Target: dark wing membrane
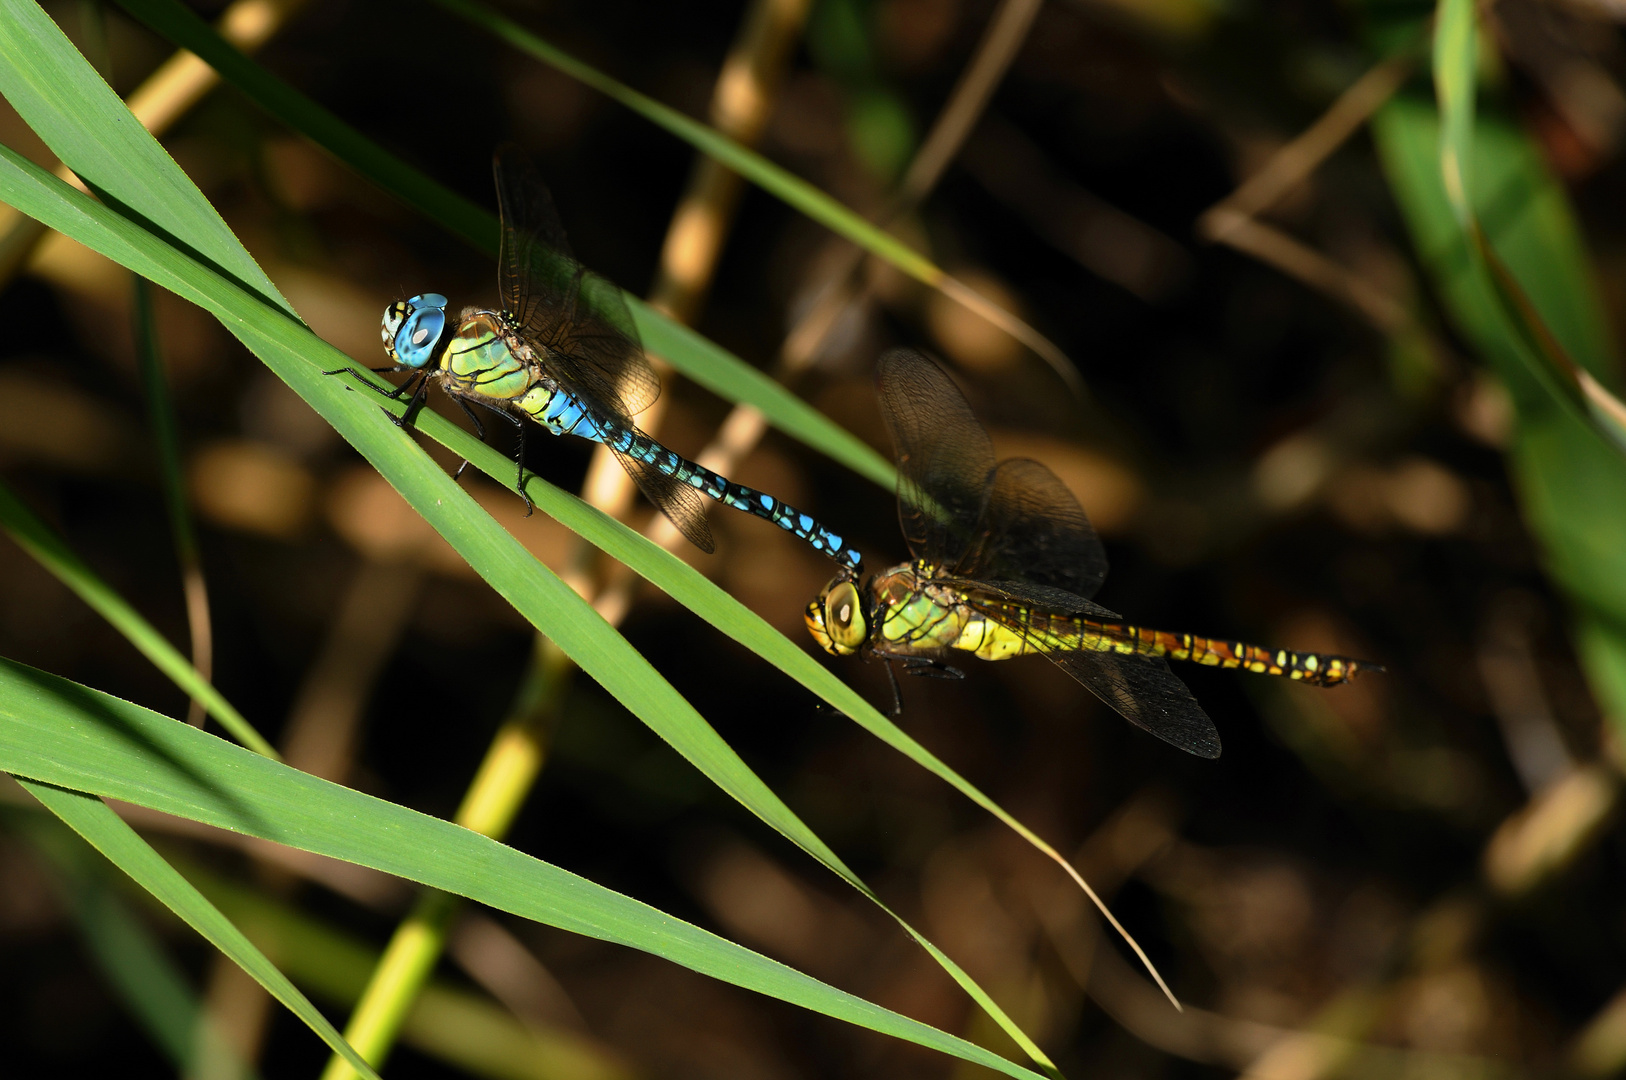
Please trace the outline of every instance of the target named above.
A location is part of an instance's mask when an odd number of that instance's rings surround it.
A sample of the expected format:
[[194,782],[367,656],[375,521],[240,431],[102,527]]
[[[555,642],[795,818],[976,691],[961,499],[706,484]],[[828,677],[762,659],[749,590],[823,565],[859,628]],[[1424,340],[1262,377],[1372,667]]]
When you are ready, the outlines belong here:
[[503,309],[521,326],[530,323],[545,295],[561,295],[569,291],[578,266],[571,252],[561,223],[550,194],[533,167],[516,146],[507,143],[496,150],[493,161],[501,224],[499,263],[499,292]]
[[1036,648],[1121,715],[1144,730],[1185,751],[1206,758],[1218,758],[1221,744],[1216,728],[1184,683],[1171,671],[1163,657],[1092,651],[1050,651],[1044,647],[1026,621],[1000,606],[1006,602],[1026,603],[1040,611],[1108,617],[1115,617],[1092,602],[1060,590],[1021,583],[977,581],[964,583],[942,578],[941,583],[962,590],[961,602],[1034,642]]
[[714,553],[715,547],[706,517],[706,501],[697,490],[660,471],[652,465],[632,456],[616,452],[617,459],[651,503],[667,517],[690,542],[707,554]]
[[1017,582],[1045,586],[1087,599],[1099,590],[1107,571],[1107,560],[1101,543],[1081,506],[1066,485],[1045,465],[1029,459],[1009,459],[999,463],[992,476],[987,499],[974,540],[958,563],[946,568],[956,576],[986,581]]
[[934,583],[945,585],[960,594],[962,601],[976,608],[986,616],[1009,625],[1012,621],[1004,617],[999,608],[1001,604],[1017,604],[1037,611],[1068,615],[1082,615],[1098,619],[1118,620],[1121,616],[1086,598],[1059,588],[1022,581],[967,579],[939,574],[933,577]]
[[1133,724],[1172,745],[1197,756],[1210,759],[1220,757],[1221,747],[1218,730],[1183,682],[1174,675],[1163,658],[1129,654],[1075,651],[1046,654],[1051,660]]
[[988,481],[995,463],[991,441],[955,384],[931,359],[912,349],[893,349],[882,355],[878,363],[877,380],[883,415],[893,440],[899,476],[897,492],[901,527],[914,558],[938,565],[955,566],[973,542],[983,509]]
[[499,263],[499,290],[503,307],[527,340],[546,349],[542,358],[563,389],[608,418],[625,422],[655,402],[661,385],[645,354],[621,290],[612,283],[583,267],[573,258],[550,194],[524,155],[511,145],[500,147],[493,160],[502,227]]

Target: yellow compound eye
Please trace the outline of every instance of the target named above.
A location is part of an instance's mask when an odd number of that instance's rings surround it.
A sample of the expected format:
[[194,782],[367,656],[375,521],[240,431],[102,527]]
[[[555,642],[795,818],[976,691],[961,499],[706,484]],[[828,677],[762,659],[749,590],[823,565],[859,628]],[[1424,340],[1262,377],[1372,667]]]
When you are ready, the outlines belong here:
[[830,582],[816,599],[808,606],[804,617],[810,633],[821,648],[835,655],[851,655],[857,652],[864,643],[867,634],[860,593],[849,578],[840,576]]
[[827,588],[823,601],[824,624],[832,646],[831,651],[846,654],[854,653],[862,646],[867,636],[867,630],[860,593],[852,580],[839,579]]

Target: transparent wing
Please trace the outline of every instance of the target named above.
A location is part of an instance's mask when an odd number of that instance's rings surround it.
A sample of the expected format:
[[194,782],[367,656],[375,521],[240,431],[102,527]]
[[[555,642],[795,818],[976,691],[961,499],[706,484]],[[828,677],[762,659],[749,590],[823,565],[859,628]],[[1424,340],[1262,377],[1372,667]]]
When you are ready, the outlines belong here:
[[936,582],[959,590],[962,604],[1022,636],[1036,652],[1040,652],[1134,725],[1185,751],[1209,759],[1221,754],[1218,730],[1184,683],[1170,670],[1164,658],[1111,652],[1049,650],[1029,622],[1006,606],[1013,603],[1049,613],[1116,619],[1112,613],[1088,600],[1057,589],[1023,583],[978,581],[940,578]]
[[498,148],[493,163],[501,221],[499,292],[503,308],[532,346],[565,391],[606,417],[626,423],[658,398],[660,381],[648,362],[620,288],[585,268],[573,258],[550,193],[524,155],[511,144]]
[[615,456],[650,502],[667,517],[690,542],[707,554],[714,553],[715,546],[706,517],[706,500],[693,488],[660,471],[652,465],[639,459],[617,452]]
[[1078,651],[1046,653],[1049,659],[1136,726],[1180,749],[1208,760],[1220,757],[1221,745],[1218,730],[1183,682],[1169,668],[1164,658],[1129,654]]
[[969,545],[951,571],[958,576],[982,580],[1013,581],[1054,588],[1087,600],[1099,590],[1108,568],[1105,550],[1081,506],[1066,485],[1045,465],[1029,459],[1007,459],[994,470],[980,521]]
[[1004,613],[1002,604],[1017,604],[1042,612],[1066,615],[1082,615],[1099,619],[1118,620],[1121,616],[1088,599],[1058,588],[1021,581],[969,579],[939,573],[933,577],[933,583],[944,585],[959,594],[963,602],[976,608],[985,616],[1006,625],[1015,625]]
[[992,443],[957,387],[935,363],[917,350],[895,349],[883,354],[878,363],[877,380],[883,415],[892,438],[899,475],[897,496],[901,529],[914,557],[940,567],[955,567],[973,543],[985,503],[989,479],[995,465]]

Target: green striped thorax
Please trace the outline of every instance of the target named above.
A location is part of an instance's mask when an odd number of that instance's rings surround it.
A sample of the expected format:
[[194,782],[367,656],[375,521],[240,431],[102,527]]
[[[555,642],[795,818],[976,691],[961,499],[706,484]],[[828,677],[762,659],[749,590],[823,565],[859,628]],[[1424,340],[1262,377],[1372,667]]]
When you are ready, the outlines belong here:
[[438,352],[448,326],[446,312],[447,298],[439,294],[427,293],[394,303],[385,310],[382,322],[381,334],[386,352],[398,365],[419,369],[429,365]]

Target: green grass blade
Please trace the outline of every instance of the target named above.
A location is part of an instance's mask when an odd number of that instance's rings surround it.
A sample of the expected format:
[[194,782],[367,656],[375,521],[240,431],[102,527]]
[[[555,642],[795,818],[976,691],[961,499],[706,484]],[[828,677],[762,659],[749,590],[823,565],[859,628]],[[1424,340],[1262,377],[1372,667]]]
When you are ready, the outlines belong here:
[[198,55],[226,80],[267,112],[302,134],[403,203],[416,208],[477,247],[496,255],[499,230],[494,215],[417,171],[272,74],[221,37],[202,17],[175,0],[116,0],[126,12],[169,41]]
[[1440,113],[1439,164],[1444,190],[1473,260],[1487,276],[1490,291],[1514,337],[1514,346],[1549,391],[1571,403],[1622,452],[1626,454],[1626,407],[1593,376],[1582,357],[1579,364],[1553,332],[1523,282],[1529,280],[1503,259],[1476,211],[1474,150],[1478,48],[1477,13],[1474,0],[1440,0],[1436,21],[1433,76]]
[[[596,1040],[565,1027],[543,1027],[519,1019],[494,1002],[444,981],[430,980],[412,1007],[401,1030],[401,1042],[475,1075],[501,1077],[570,1078],[574,1080],[633,1080],[632,1067]],[[359,997],[382,954],[376,946],[251,887],[220,877],[189,863],[172,858],[185,875],[253,940],[273,955],[290,978],[320,999],[348,1008]]]
[[137,359],[144,392],[146,396],[164,496],[179,559],[183,566],[198,561],[199,551],[195,530],[189,510],[176,413],[157,340],[151,288],[145,277],[134,276],[134,325]]
[[112,812],[78,792],[127,801],[173,815],[380,870],[551,926],[653,953],[714,978],[1018,1077],[1039,1075],[973,1044],[870,1003],[689,924],[459,826],[318,779],[121,700],[10,661],[0,660],[0,770],[56,787],[44,789],[84,818],[104,821]]
[[108,886],[93,853],[78,836],[48,815],[9,808],[5,813],[9,831],[25,836],[33,848],[52,865],[87,949],[122,1002],[179,1072],[189,1072],[195,1055],[197,1025],[203,1013],[188,980],[151,933]]
[[[21,774],[18,781],[49,810],[238,965],[299,1018],[362,1075],[377,1080],[376,1075],[327,1020],[247,938],[97,796]],[[154,726],[183,729],[223,746],[230,745],[194,729],[147,712]],[[262,761],[274,768],[287,768],[234,748],[244,759]],[[85,694],[84,688],[58,680],[62,686]],[[11,690],[27,693],[20,685]]]
[[[176,45],[196,53],[268,114],[307,137],[368,180],[494,257],[497,250],[498,226],[496,216],[433,181],[280,80],[221,38],[205,21],[174,0],[118,0],[125,10]],[[645,343],[681,373],[724,399],[756,408],[776,428],[889,489],[895,484],[893,466],[861,441],[749,364],[629,294],[625,295]]]
[[433,1],[504,41],[619,102],[867,252],[957,302],[1037,353],[1081,400],[1087,392],[1077,368],[1056,345],[1014,314],[952,277],[927,258],[817,188],[718,131],[616,81],[479,3],[468,0]]
[[[212,681],[213,644],[207,585],[189,503],[182,460],[179,430],[172,393],[159,346],[151,286],[146,279],[134,274],[134,335],[137,359],[155,445],[164,500],[168,512],[183,594],[186,600],[193,667],[205,681]],[[187,722],[201,725],[208,706],[201,700],[193,697]]]
[[[505,599],[632,712],[735,799],[879,904],[878,897],[758,778],[704,720],[592,607],[506,533],[400,429],[380,419],[377,396],[352,390],[349,380],[320,374],[350,362],[329,345],[138,227],[0,146],[0,199],[209,310],[350,441]],[[586,535],[597,524],[681,568],[681,562],[596,510],[532,477],[528,488],[539,508]],[[422,428],[493,476],[511,476],[512,463],[440,417],[424,414]],[[1049,1066],[1041,1051],[974,981],[904,921],[898,920],[1035,1060]],[[801,652],[777,634],[790,653]]]
[[1468,191],[1467,163],[1472,151],[1472,141],[1478,49],[1473,0],[1441,0],[1437,15],[1434,52],[1435,83],[1443,120],[1440,142],[1440,167],[1446,193],[1459,223],[1466,229],[1473,216]]
[[[1573,601],[1579,653],[1606,714],[1626,721],[1626,545],[1626,463],[1553,385],[1549,372],[1530,357],[1479,263],[1447,194],[1440,167],[1441,119],[1433,104],[1414,95],[1399,95],[1373,117],[1374,142],[1419,257],[1458,328],[1509,389],[1518,415],[1509,461],[1527,523],[1539,539],[1545,569]],[[1532,141],[1510,119],[1486,111],[1476,118],[1466,164],[1473,215],[1565,352],[1602,381],[1611,378],[1613,358],[1607,323],[1578,228],[1564,193]]]
[[166,638],[108,585],[0,481],[0,525],[15,542],[113,626],[188,696],[203,702],[209,714],[244,745],[258,753],[275,758],[277,752],[237,710],[192,665]]
[[[190,179],[181,171],[38,5],[30,0],[0,0],[0,96],[4,96],[59,158],[106,201],[121,208],[260,299],[293,315],[294,311]],[[142,164],[160,158],[172,167],[165,169],[142,168]]]
[[807,216],[920,281],[935,286],[946,276],[930,260],[869,222],[817,188],[711,128],[611,78],[486,7],[466,0],[434,0],[438,5],[620,103],[733,170]]

